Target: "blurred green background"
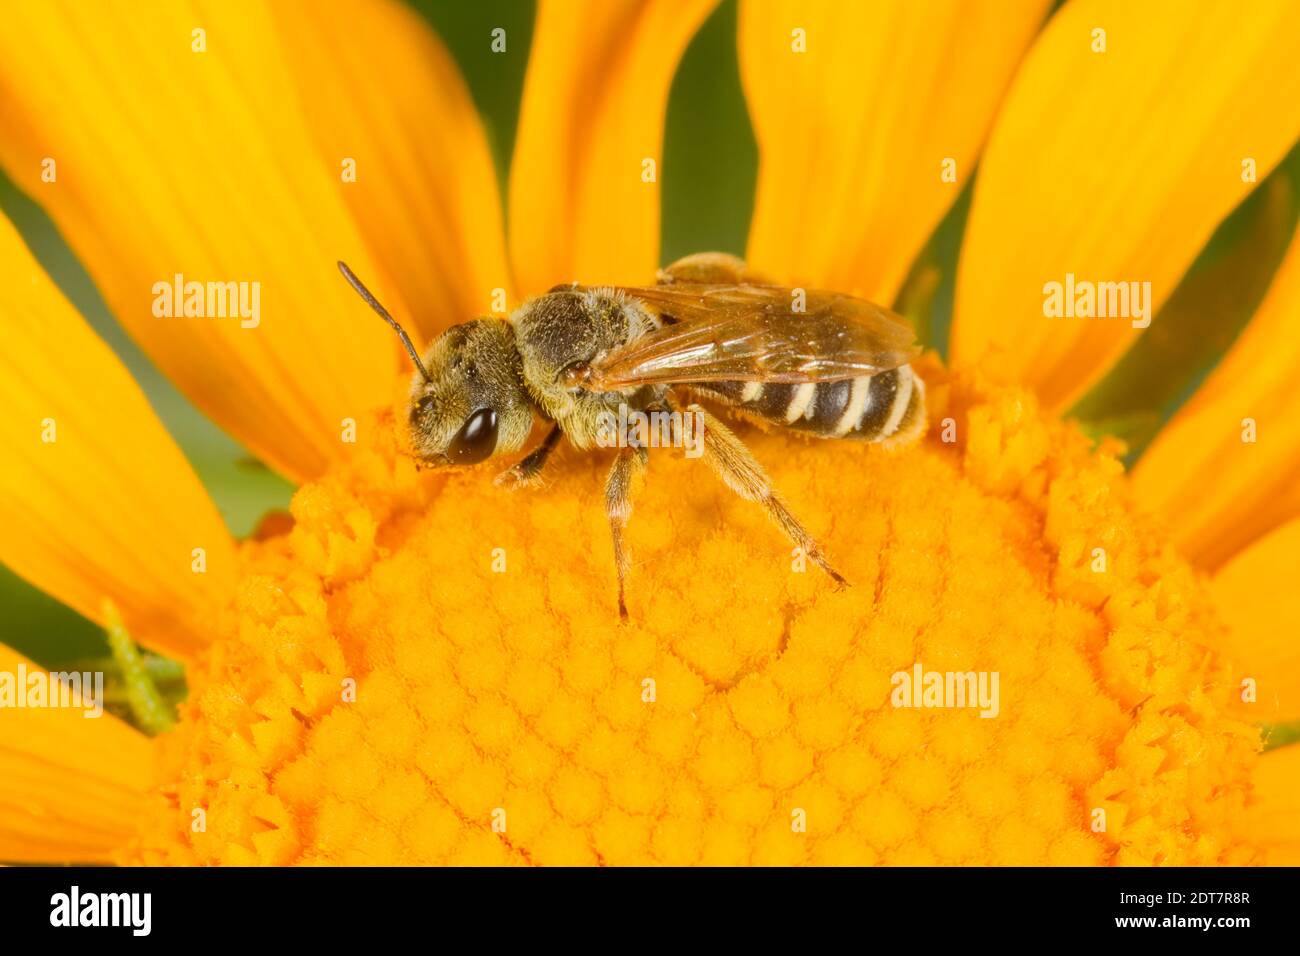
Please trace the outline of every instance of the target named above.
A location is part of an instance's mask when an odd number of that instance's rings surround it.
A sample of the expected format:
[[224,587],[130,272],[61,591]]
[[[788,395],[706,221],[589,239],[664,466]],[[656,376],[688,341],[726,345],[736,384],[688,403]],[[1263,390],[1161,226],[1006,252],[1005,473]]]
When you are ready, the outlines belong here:
[[[1073,411],[1089,431],[1118,434],[1131,444],[1131,461],[1227,350],[1261,298],[1300,216],[1300,152],[1299,148],[1225,221],[1150,330],[1099,387]],[[692,41],[675,76],[669,101],[662,168],[662,262],[708,248],[743,254],[756,180],[758,156],[741,89],[735,44],[736,0],[725,0]],[[285,507],[293,490],[208,421],[150,363],[113,320],[94,285],[44,213],[0,174],[0,208],[17,226],[45,268],[135,375],[159,416],[192,463],[234,534],[246,535],[268,509]],[[409,0],[442,37],[462,69],[485,123],[503,193],[531,37],[534,6],[530,0]],[[101,630],[0,567],[0,606],[4,611],[0,640],[48,666],[107,653]],[[895,307],[914,321],[922,341],[946,354],[957,257],[972,192],[969,184],[918,259]],[[507,53],[493,54],[488,43],[495,27],[507,29]]]

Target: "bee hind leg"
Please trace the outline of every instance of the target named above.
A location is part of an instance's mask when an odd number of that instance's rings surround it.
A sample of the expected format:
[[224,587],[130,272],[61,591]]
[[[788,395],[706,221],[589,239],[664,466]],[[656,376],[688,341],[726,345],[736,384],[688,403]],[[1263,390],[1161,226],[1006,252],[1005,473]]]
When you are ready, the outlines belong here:
[[625,621],[628,617],[625,598],[625,581],[631,565],[631,553],[624,539],[624,532],[632,511],[632,495],[635,479],[644,471],[648,455],[644,447],[625,447],[620,450],[610,470],[606,485],[606,510],[610,523],[618,581],[618,604],[620,618]]
[[703,458],[726,485],[742,498],[760,503],[772,519],[802,551],[810,559],[826,572],[838,586],[847,586],[847,581],[830,564],[818,544],[791,512],[774,489],[762,467],[745,445],[722,422],[698,405],[692,404],[686,410],[686,414],[697,413],[703,423]]
[[659,270],[656,285],[686,284],[765,284],[767,280],[751,271],[743,260],[731,254],[716,252],[705,252],[688,255]]

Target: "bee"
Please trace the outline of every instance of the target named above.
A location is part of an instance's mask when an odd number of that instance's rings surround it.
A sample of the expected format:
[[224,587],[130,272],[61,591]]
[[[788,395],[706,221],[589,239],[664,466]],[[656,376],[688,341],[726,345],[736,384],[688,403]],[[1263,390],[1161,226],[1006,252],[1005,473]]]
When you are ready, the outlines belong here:
[[[415,365],[405,421],[414,455],[421,464],[436,467],[469,466],[523,449],[537,417],[549,425],[539,445],[496,477],[497,484],[518,488],[535,484],[562,436],[580,450],[601,444],[601,427],[621,410],[674,416],[684,411],[703,426],[700,457],[735,494],[762,506],[783,532],[840,586],[846,583],[778,494],[760,464],[727,425],[693,399],[711,399],[749,420],[788,429],[807,437],[903,444],[918,439],[926,427],[924,384],[907,363],[918,353],[910,327],[891,311],[847,294],[772,286],[752,275],[741,260],[719,252],[685,257],[660,271],[656,285],[642,287],[561,285],[523,303],[507,318],[480,318],[447,328],[420,355],[405,331],[342,261],[338,265],[346,280],[397,333]],[[619,617],[628,618],[625,589],[631,561],[625,538],[635,479],[646,469],[648,443],[642,430],[621,441],[606,481],[605,498],[617,574]]]

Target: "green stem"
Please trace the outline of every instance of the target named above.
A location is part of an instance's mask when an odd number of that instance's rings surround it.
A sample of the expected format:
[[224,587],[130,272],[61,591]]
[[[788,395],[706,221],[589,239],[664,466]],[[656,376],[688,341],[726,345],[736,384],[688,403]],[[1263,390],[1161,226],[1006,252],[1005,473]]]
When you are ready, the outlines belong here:
[[109,604],[106,609],[106,623],[107,639],[114,660],[120,669],[125,687],[127,701],[137,724],[148,733],[156,735],[170,729],[175,723],[174,714],[162,695],[149,671],[148,663],[132,640],[116,608]]

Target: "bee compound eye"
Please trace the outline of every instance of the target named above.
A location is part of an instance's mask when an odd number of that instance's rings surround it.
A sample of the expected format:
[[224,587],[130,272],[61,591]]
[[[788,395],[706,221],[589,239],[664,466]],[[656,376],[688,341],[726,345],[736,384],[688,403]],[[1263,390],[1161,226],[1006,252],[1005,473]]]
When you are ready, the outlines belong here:
[[498,416],[493,408],[481,408],[472,413],[454,437],[448,447],[447,455],[454,464],[467,465],[479,463],[491,456],[496,447],[498,428]]

